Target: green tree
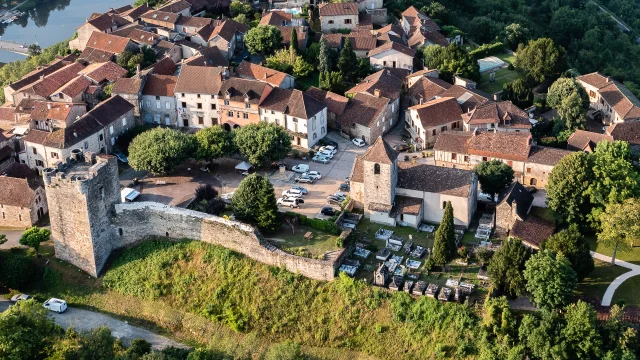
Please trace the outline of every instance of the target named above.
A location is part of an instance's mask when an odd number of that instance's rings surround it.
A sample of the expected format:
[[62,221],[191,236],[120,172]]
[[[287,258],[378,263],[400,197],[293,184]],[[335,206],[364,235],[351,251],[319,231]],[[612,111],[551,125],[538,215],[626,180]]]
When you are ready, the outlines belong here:
[[242,24],[247,25],[249,24],[249,20],[245,14],[240,14],[236,16],[232,19],[235,21]]
[[269,349],[265,355],[265,360],[302,360],[305,358],[303,355],[299,344],[294,342],[290,340],[286,340],[285,342],[272,345]]
[[37,44],[32,44],[28,46],[28,52],[30,57],[40,55],[42,52],[42,48]]
[[531,359],[566,359],[570,358],[569,354],[567,350],[567,345],[561,333],[564,327],[564,321],[558,312],[552,311],[544,310],[536,314],[528,314],[523,317],[518,331],[520,342],[526,346],[529,355]]
[[333,71],[333,65],[331,53],[331,50],[325,37],[322,37],[320,41],[320,46],[318,60],[318,69],[320,73]]
[[512,50],[517,49],[518,45],[525,41],[529,32],[529,30],[518,23],[511,23],[504,28],[503,33],[503,43],[507,44]]
[[304,60],[302,56],[297,56],[295,62],[294,61],[292,72],[293,70],[293,75],[299,78],[304,77],[308,75],[312,72],[314,71],[314,66]]
[[195,157],[199,160],[210,160],[233,155],[236,151],[233,132],[226,131],[220,126],[213,126],[211,127],[202,129],[195,133],[195,139],[197,146]]
[[563,157],[560,161],[553,169],[550,174],[547,186],[547,195],[546,204],[555,212],[558,221],[571,224],[576,223],[581,225],[586,223],[587,216],[591,211],[591,204],[588,197],[587,192],[590,185],[594,180],[594,175],[592,169],[592,160],[589,154],[582,152],[576,152]]
[[479,163],[474,169],[478,176],[482,192],[495,196],[507,187],[513,182],[514,172],[510,166],[499,160],[493,160]]
[[25,256],[17,254],[8,254],[0,264],[0,282],[9,288],[18,289],[30,283],[34,277],[35,272],[35,268],[30,259]]
[[518,48],[515,63],[515,67],[525,75],[530,80],[534,82],[540,83],[548,79],[558,76],[567,68],[566,52],[563,47],[557,46],[550,38],[542,38],[535,40],[531,40],[525,47],[521,44]]
[[337,65],[338,70],[341,72],[343,77],[345,81],[352,82],[356,80],[357,76],[357,70],[358,60],[356,55],[353,49],[350,38],[348,36],[345,40],[344,45],[340,53]]
[[268,178],[264,177],[260,174],[254,173],[242,180],[232,199],[232,205],[235,217],[239,219],[255,223],[263,230],[270,231],[275,231],[281,226],[281,220],[278,215],[278,209],[272,184],[269,182]]
[[249,30],[245,36],[244,41],[251,53],[256,54],[270,54],[280,47],[283,39],[280,31],[277,27],[269,25],[261,25]]
[[437,19],[441,21],[445,20],[448,14],[448,11],[446,7],[440,3],[436,1],[432,1],[428,5],[421,8],[422,13],[423,12],[433,19]]
[[103,90],[104,98],[106,99],[111,97],[113,88],[115,83],[110,83],[106,85]]
[[319,88],[339,94],[343,94],[345,90],[344,82],[343,80],[342,73],[338,72],[334,72],[328,73],[329,72],[324,72],[319,74]]
[[534,95],[532,89],[528,86],[526,84],[524,80],[519,78],[511,82],[506,83],[503,85],[502,100],[506,100],[510,101],[520,108],[527,108],[533,104]]
[[453,208],[451,202],[447,200],[442,220],[435,234],[432,256],[433,259],[436,264],[444,266],[455,257],[457,249],[455,239],[453,212]]
[[245,15],[249,14],[253,12],[251,5],[245,2],[243,2],[239,0],[234,0],[230,3],[229,8],[229,10],[232,14],[237,16],[241,14]]
[[630,250],[635,243],[640,237],[640,201],[636,198],[631,198],[621,203],[611,203],[606,206],[606,210],[600,215],[600,221],[601,229],[597,237],[599,242],[613,250],[611,264],[614,265],[617,252],[620,251],[624,252]]
[[312,65],[317,68],[319,64],[320,48],[320,43],[311,43],[307,48],[304,57],[305,60]]
[[543,248],[557,252],[562,253],[569,261],[576,274],[579,281],[583,280],[594,268],[594,261],[590,253],[589,245],[580,232],[577,224],[572,224],[567,228],[553,235],[543,243]]
[[507,293],[513,296],[520,296],[525,292],[526,288],[525,280],[523,274],[526,262],[529,258],[530,252],[522,243],[519,239],[508,239],[503,244],[494,254],[488,267],[488,274],[492,285],[499,290]]
[[150,353],[152,349],[152,344],[145,340],[140,338],[138,338],[131,341],[129,346],[126,350],[126,356],[127,356],[133,359],[138,359],[144,355]]
[[586,110],[589,108],[589,102],[588,95],[582,86],[573,78],[562,77],[556,80],[549,88],[546,98],[546,105],[553,108],[559,108],[561,105],[563,100],[572,94],[577,93],[581,100],[581,107]]
[[79,338],[79,346],[72,358],[76,358],[80,360],[101,359],[114,359],[115,357],[114,347],[116,343],[115,339],[109,328],[105,326],[101,326],[88,331],[83,332]]
[[564,338],[569,348],[569,352],[572,358],[579,359],[599,359],[601,355],[601,347],[602,343],[598,331],[596,312],[590,305],[582,301],[567,306],[565,316],[566,325],[560,334]]
[[235,137],[236,145],[239,151],[252,165],[257,166],[267,165],[274,161],[282,159],[292,150],[291,143],[291,137],[286,130],[272,123],[261,122],[257,124],[251,124],[235,130]]
[[192,137],[177,130],[164,128],[156,128],[142,133],[133,139],[129,147],[129,164],[136,170],[141,170],[148,171],[154,174],[164,174],[172,170],[187,159],[193,152],[195,148],[195,144]]
[[18,302],[0,314],[0,358],[7,360],[40,359],[46,357],[47,351],[62,333],[62,329],[54,323],[53,319],[49,315],[49,311],[40,304],[32,300]]
[[427,46],[422,49],[422,54],[426,67],[430,69],[438,69],[440,78],[449,82],[453,82],[453,76],[456,75],[474,80],[480,80],[479,65],[475,59],[456,44],[451,44],[446,47],[435,45]]
[[286,49],[279,49],[272,55],[266,58],[266,65],[267,67],[278,71],[285,72],[289,74],[293,74],[293,69],[296,61],[298,57],[295,53]]
[[225,360],[226,358],[223,354],[214,350],[204,349],[196,349],[188,354],[185,360]]
[[568,97],[564,98],[561,103],[557,108],[558,114],[565,123],[566,129],[570,130],[581,129],[585,129],[586,111],[582,106],[582,101],[580,97],[577,93],[571,93]]
[[290,49],[291,49],[296,53],[298,53],[299,50],[298,45],[298,37],[297,32],[295,27],[293,27],[290,39]]
[[527,262],[525,266],[524,277],[527,282],[526,287],[527,291],[531,294],[531,300],[540,307],[549,310],[562,308],[570,302],[574,290],[577,284],[577,279],[576,272],[571,268],[571,264],[567,258],[561,253],[557,254],[549,250],[543,250],[533,255]]
[[51,231],[45,228],[41,228],[34,226],[24,231],[19,240],[19,244],[33,248],[38,255],[39,248],[41,243],[50,240]]

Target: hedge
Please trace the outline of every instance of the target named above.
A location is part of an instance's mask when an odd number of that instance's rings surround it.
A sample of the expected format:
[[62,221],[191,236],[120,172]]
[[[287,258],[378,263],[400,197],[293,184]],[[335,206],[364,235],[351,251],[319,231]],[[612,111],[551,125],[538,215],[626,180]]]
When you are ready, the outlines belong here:
[[340,233],[339,227],[333,222],[325,220],[320,219],[310,218],[304,215],[292,212],[286,212],[286,215],[291,216],[297,216],[301,225],[305,225],[317,230],[323,231],[329,233],[333,235],[339,235]]
[[502,52],[504,48],[503,43],[499,42],[491,44],[484,44],[477,48],[469,52],[470,55],[476,59],[479,59]]

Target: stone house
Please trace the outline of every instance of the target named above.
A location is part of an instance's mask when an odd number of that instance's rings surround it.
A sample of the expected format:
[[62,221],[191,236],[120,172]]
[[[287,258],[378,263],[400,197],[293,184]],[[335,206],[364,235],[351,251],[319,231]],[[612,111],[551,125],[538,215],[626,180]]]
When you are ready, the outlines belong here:
[[522,132],[530,132],[532,126],[528,114],[515,105],[510,101],[500,101],[498,102],[488,102],[478,107],[463,115],[464,121],[464,131],[470,131],[476,129],[489,131]]
[[140,25],[134,25],[122,28],[112,33],[114,35],[122,37],[128,38],[140,46],[145,46],[152,47],[160,41],[166,39],[166,37],[158,34],[143,30],[143,27]]
[[124,26],[131,24],[133,22],[118,14],[110,13],[106,13],[90,19],[87,19],[86,23],[77,28],[77,38],[70,41],[69,46],[71,50],[75,50],[84,51],[90,38],[94,32],[99,32],[109,34]]
[[140,20],[147,25],[151,25],[168,29],[173,30],[175,29],[175,24],[182,15],[169,12],[156,10],[152,10],[140,16]]
[[359,24],[358,5],[353,2],[347,2],[343,3],[327,3],[319,5],[319,14],[321,25],[322,33],[330,33],[336,30],[341,30],[346,29],[350,30],[355,28]]
[[237,67],[236,72],[239,77],[246,79],[250,79],[265,82],[274,87],[277,87],[285,89],[293,89],[295,81],[294,77],[288,74],[246,61],[244,61]]
[[628,142],[631,149],[632,154],[636,157],[640,154],[640,122],[634,121],[629,122],[612,124],[606,128],[606,134],[614,140],[624,141]]
[[225,18],[220,20],[216,20],[211,24],[200,29],[197,33],[191,36],[189,40],[202,46],[209,47],[217,46],[228,59],[232,58],[235,52],[244,49],[244,35],[248,32],[248,27],[231,19]]
[[194,35],[199,31],[205,27],[212,25],[214,20],[209,18],[196,17],[186,16],[180,16],[175,24],[175,31],[179,34],[186,37],[187,40],[190,40],[190,37]]
[[220,124],[220,109],[218,106],[218,100],[223,79],[228,75],[219,68],[213,67],[201,67],[197,66],[183,65],[176,84],[175,90],[176,102],[178,109],[178,127],[204,128]]
[[327,124],[329,128],[337,128],[337,118],[342,115],[345,111],[349,101],[349,99],[338,94],[320,89],[312,86],[304,92],[327,106]]
[[257,124],[260,120],[260,108],[262,104],[274,88],[266,82],[239,78],[229,78],[222,82],[220,89],[220,96],[218,100],[220,111],[220,124],[229,132],[232,128],[236,128],[250,124]]
[[191,14],[192,6],[189,2],[182,0],[177,0],[169,2],[169,3],[158,8],[159,11],[161,11],[178,14],[182,15],[184,17],[189,17]]
[[447,200],[451,202],[454,210],[454,225],[468,227],[475,212],[477,199],[477,177],[473,171],[440,167],[429,165],[398,161],[398,153],[380,136],[371,147],[362,155],[357,157],[352,171],[350,195],[356,206],[363,209],[366,217],[373,222],[394,226],[399,223],[416,228],[423,222],[437,222],[441,221]]
[[408,46],[414,49],[416,49],[422,46],[434,45],[447,46],[449,41],[440,33],[440,27],[430,18],[425,14],[417,10],[415,7],[411,6],[402,13],[400,24],[408,39]]
[[439,96],[452,86],[452,85],[443,80],[439,79],[437,70],[425,72],[423,69],[418,75],[412,74],[407,77],[408,92],[407,93],[411,100],[412,105],[418,105],[434,99]]
[[438,96],[445,97],[451,97],[456,98],[463,112],[466,113],[470,112],[474,109],[479,107],[484,104],[493,100],[490,96],[475,89],[475,83],[469,83],[464,86],[458,84],[454,84]]
[[187,64],[191,66],[204,66],[224,68],[229,68],[229,61],[225,56],[217,47],[213,46],[214,47],[201,48],[195,51],[195,54],[191,57],[187,59],[183,60],[183,64]]
[[182,47],[175,43],[164,40],[159,40],[152,48],[156,53],[156,59],[160,60],[166,57],[170,58],[174,63],[178,63],[183,59],[182,52]]
[[146,81],[146,75],[139,73],[130,78],[121,78],[116,80],[112,89],[112,96],[118,95],[119,96],[126,100],[134,106],[134,116],[139,119],[140,115],[140,105],[142,93],[142,90]]
[[405,118],[405,127],[407,131],[411,136],[411,141],[418,149],[429,148],[435,144],[438,134],[451,130],[462,130],[463,114],[456,99],[448,97],[442,97],[417,105],[408,108]]
[[553,169],[563,157],[569,155],[573,151],[555,148],[539,146],[532,146],[526,162],[524,166],[524,170],[522,179],[522,183],[528,186],[533,186],[537,188],[545,188],[548,183],[548,178],[550,173]]
[[0,226],[4,227],[26,229],[36,224],[48,211],[46,196],[41,179],[29,169],[26,165],[14,163],[0,175]]
[[586,152],[591,153],[595,150],[596,145],[601,141],[608,141],[613,142],[614,140],[611,135],[597,133],[578,129],[573,133],[569,137],[567,141],[567,149],[573,151],[582,151]]
[[270,123],[273,123],[286,129],[291,136],[293,146],[300,147],[306,150],[310,149],[327,134],[327,106],[322,103],[311,96],[299,90],[284,89],[276,87],[269,93],[259,106],[260,120]]
[[31,129],[49,131],[55,128],[63,128],[69,126],[82,116],[87,112],[86,105],[82,103],[68,103],[54,102],[36,101],[33,105],[33,109],[31,112],[29,121]]
[[413,68],[413,62],[415,55],[415,50],[408,47],[397,42],[390,41],[368,52],[371,65],[377,69],[386,68],[399,68],[406,69],[411,71]]
[[[383,69],[367,77],[361,82],[352,88],[346,91],[345,94],[348,98],[358,93],[365,93],[374,96],[388,98],[387,111],[390,117],[387,129],[396,124],[399,118],[400,108],[400,100],[403,94],[404,80],[404,76],[396,75],[393,69]],[[376,136],[371,139],[375,140]]]
[[372,95],[365,93],[356,93],[351,100],[342,114],[336,118],[336,126],[342,133],[352,138],[359,138],[368,144],[384,134],[390,129],[393,121],[392,113],[390,112],[389,99],[381,96],[379,91]]
[[369,52],[376,48],[377,44],[377,40],[376,37],[369,33],[364,33],[356,32],[357,36],[353,36],[353,31],[352,34],[342,34],[338,33],[334,34],[325,34],[321,35],[327,40],[327,45],[339,52],[341,51],[347,38],[348,37],[354,52],[358,58],[369,58]]
[[590,107],[602,114],[602,123],[607,125],[640,119],[640,102],[632,92],[623,85],[597,72],[576,77],[576,79],[583,87],[589,96]]
[[142,15],[148,12],[152,9],[145,4],[143,4],[121,13],[119,15],[125,19],[131,22],[135,22],[137,23],[140,19]]
[[17,90],[12,93],[13,103],[18,104],[24,99],[40,100],[44,101],[47,100],[60,88],[77,77],[79,72],[86,66],[78,62],[75,62],[67,65],[54,72],[47,75]]
[[147,78],[146,82],[142,91],[141,104],[142,117],[145,123],[154,124],[160,124],[174,127],[178,126],[177,121],[177,110],[175,92],[175,88],[177,80],[177,76],[149,74]]
[[127,70],[110,61],[103,63],[97,63],[91,64],[80,71],[78,76],[58,89],[49,97],[52,101],[76,103],[84,101],[91,106],[95,105],[100,101],[103,94],[104,87],[120,78],[124,78],[128,74]]
[[112,60],[123,52],[127,51],[136,53],[139,49],[139,45],[135,42],[128,38],[115,35],[98,32],[91,33],[91,35],[84,50],[80,55],[79,58],[91,63],[102,63]]
[[53,73],[62,68],[75,62],[77,56],[72,54],[60,59],[55,60],[49,64],[46,64],[38,67],[33,71],[27,74],[17,81],[6,85],[3,89],[5,97],[5,101],[10,105],[15,106],[19,105],[20,101],[16,102],[13,96],[15,92],[32,84]]

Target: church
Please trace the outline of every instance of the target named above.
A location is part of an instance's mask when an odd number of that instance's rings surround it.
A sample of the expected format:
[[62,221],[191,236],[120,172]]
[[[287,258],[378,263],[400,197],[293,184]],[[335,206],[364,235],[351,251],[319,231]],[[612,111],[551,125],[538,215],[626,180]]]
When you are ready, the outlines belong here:
[[357,157],[352,170],[350,195],[355,207],[363,210],[366,217],[373,222],[391,226],[401,225],[418,228],[422,222],[429,223],[440,223],[446,202],[451,201],[454,212],[454,225],[461,227],[468,228],[477,206],[477,192],[478,184],[477,175],[471,170],[449,168],[398,160],[399,153],[390,146],[383,138],[379,137],[365,153]]

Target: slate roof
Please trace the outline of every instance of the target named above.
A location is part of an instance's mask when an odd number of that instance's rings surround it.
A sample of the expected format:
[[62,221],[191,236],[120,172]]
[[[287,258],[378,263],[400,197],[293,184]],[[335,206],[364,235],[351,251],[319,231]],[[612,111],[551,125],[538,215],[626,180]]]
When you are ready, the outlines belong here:
[[510,237],[518,238],[530,246],[536,249],[540,248],[541,244],[546,240],[553,235],[555,229],[555,225],[534,216],[528,216],[525,221],[516,220],[510,232]]
[[342,114],[338,116],[337,121],[342,127],[349,127],[356,123],[366,127],[370,127],[370,124],[378,117],[380,113],[384,111],[390,100],[384,97],[376,97],[368,94],[356,93]]
[[386,140],[379,136],[374,142],[372,146],[362,155],[362,160],[377,163],[388,164],[392,164],[397,158],[399,153],[391,147]]
[[278,71],[259,65],[250,62],[244,61],[237,67],[236,71],[239,76],[243,78],[252,79],[263,81],[268,83],[274,86],[279,86],[282,82],[288,75],[286,73]]
[[462,112],[458,103],[454,98],[443,97],[429,101],[420,105],[416,105],[409,108],[409,110],[415,110],[424,129],[443,125],[462,120]]
[[396,42],[391,41],[384,44],[374,49],[369,52],[369,56],[372,56],[383,53],[387,51],[394,51],[399,52],[408,56],[413,57],[415,56],[415,50],[411,49],[411,48]]
[[149,74],[147,78],[144,88],[141,95],[161,96],[172,97],[175,95],[175,88],[177,80],[176,76],[167,75],[163,75]]
[[561,159],[568,155],[573,151],[556,148],[547,147],[539,146],[532,146],[530,152],[527,162],[537,164],[552,166],[556,166]]
[[516,205],[516,212],[518,216],[522,219],[526,219],[534,199],[533,195],[528,191],[517,181],[515,181],[503,191],[499,196],[498,207],[504,204],[508,204],[509,207],[513,208],[515,201]]
[[315,99],[309,95],[299,90],[284,89],[276,87],[269,94],[260,105],[261,108],[277,111],[296,118],[309,119],[327,107],[323,103]]
[[331,112],[339,116],[344,112],[348,104],[349,99],[345,97],[338,94],[320,89],[312,86],[304,92],[317,100],[324,103],[327,107],[329,112]]
[[383,69],[373,74],[368,76],[360,83],[345,92],[347,94],[360,93],[365,92],[374,95],[376,90],[380,90],[381,96],[392,100],[398,99],[401,93],[403,84],[403,80],[393,75],[391,71],[387,69]]
[[515,105],[510,101],[501,101],[499,102],[488,102],[474,109],[472,109],[470,113],[464,115],[465,123],[470,125],[473,129],[473,125],[486,124],[495,124],[506,127],[524,129],[531,129],[531,125],[528,114]]
[[24,208],[29,208],[35,196],[35,192],[30,183],[26,178],[16,178],[4,176],[0,176],[0,204],[7,206],[14,206]]
[[199,49],[200,54],[185,60],[184,63],[193,66],[199,66],[222,67],[228,67],[229,65],[228,59],[225,57],[217,46],[210,47]]
[[356,3],[350,2],[345,3],[331,3],[321,4],[319,8],[319,13],[320,17],[327,16],[335,16],[354,15],[358,15],[358,7]]
[[177,81],[175,91],[177,93],[188,93],[211,94],[218,94],[220,91],[222,81],[221,80],[221,69],[214,67],[206,67],[183,65]]
[[[614,140],[613,136],[607,134],[603,134],[587,131],[581,130],[577,130],[572,134],[570,135],[567,141],[567,149],[577,151],[586,151],[588,150],[592,152],[595,150],[597,143],[603,140],[612,142]],[[612,128],[613,125],[608,128],[608,129]]]
[[219,93],[222,98],[227,99],[227,92],[230,100],[238,102],[246,102],[247,100],[251,104],[260,104],[263,99],[263,95],[266,88],[271,86],[265,82],[239,78],[229,78],[222,82]]
[[428,76],[423,76],[414,83],[409,89],[410,95],[416,99],[418,99],[422,96],[423,101],[430,101],[436,96],[441,95],[445,91],[451,87],[452,85],[445,81],[438,78],[426,77]]
[[618,123],[608,126],[606,132],[615,140],[620,140],[628,142],[631,145],[640,145],[640,121],[631,121],[629,122],[622,123]]
[[398,162],[398,180],[397,187],[400,188],[447,195],[468,198],[475,174],[473,171],[422,164],[413,164],[409,162]]

